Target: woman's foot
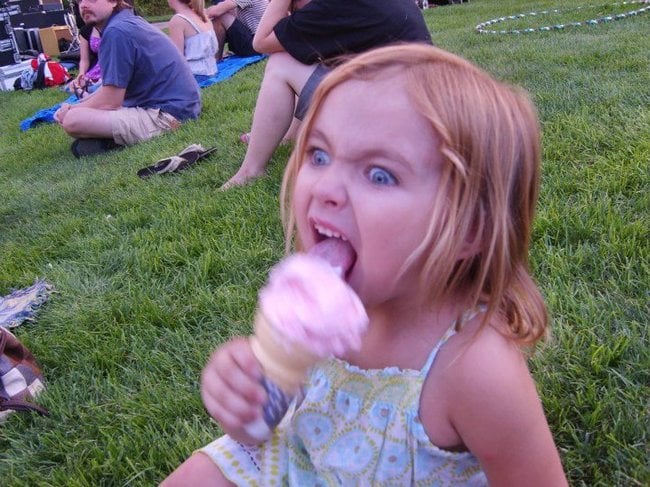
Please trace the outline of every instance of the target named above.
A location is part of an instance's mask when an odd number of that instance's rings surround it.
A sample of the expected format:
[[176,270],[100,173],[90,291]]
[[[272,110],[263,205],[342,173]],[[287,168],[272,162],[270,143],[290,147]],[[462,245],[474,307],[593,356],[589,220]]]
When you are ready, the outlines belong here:
[[219,188],[220,191],[224,191],[230,189],[234,187],[244,186],[251,183],[255,180],[265,175],[265,171],[257,172],[245,172],[240,169],[238,172]]
[[[243,133],[239,135],[239,141],[247,146],[250,142],[251,135],[249,131],[248,133]],[[281,144],[282,145],[288,144],[292,142],[292,140],[286,136],[282,139]]]

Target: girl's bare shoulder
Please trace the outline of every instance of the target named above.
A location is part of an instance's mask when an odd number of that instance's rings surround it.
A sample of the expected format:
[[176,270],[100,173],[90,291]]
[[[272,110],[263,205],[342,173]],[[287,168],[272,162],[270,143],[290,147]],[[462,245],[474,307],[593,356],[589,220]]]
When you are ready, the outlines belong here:
[[538,401],[535,386],[528,369],[525,356],[514,342],[501,334],[492,326],[480,327],[480,321],[476,319],[468,323],[441,348],[426,379],[421,398],[421,413],[423,422],[430,425],[431,431],[447,423],[449,431],[454,431],[460,441],[466,446],[466,430],[475,430],[477,423],[482,428],[486,425],[495,425],[494,418],[499,416],[512,405],[516,404],[520,407]]
[[454,394],[456,400],[470,400],[474,397],[483,397],[487,390],[492,395],[499,394],[499,390],[509,394],[524,382],[532,382],[525,354],[515,342],[498,331],[498,322],[481,327],[480,317],[469,322],[440,349],[432,375],[449,394]]
[[513,341],[502,335],[492,325],[481,328],[476,321],[451,338],[441,350],[423,390],[422,404],[436,404],[432,409],[438,422],[444,417],[464,448],[471,450],[481,460],[489,461],[499,448],[522,448],[530,446],[520,437],[523,431],[536,432],[548,441],[548,428],[536,387],[527,365],[526,356]]

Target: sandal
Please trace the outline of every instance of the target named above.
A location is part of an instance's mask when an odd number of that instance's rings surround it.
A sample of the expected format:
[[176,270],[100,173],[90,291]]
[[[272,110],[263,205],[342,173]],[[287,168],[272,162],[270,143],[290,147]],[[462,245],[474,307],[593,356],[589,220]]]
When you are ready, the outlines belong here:
[[146,178],[156,174],[160,174],[177,172],[187,168],[196,162],[205,158],[217,149],[217,146],[206,150],[199,144],[192,144],[181,151],[178,155],[158,160],[154,165],[138,170],[137,175],[142,178]]

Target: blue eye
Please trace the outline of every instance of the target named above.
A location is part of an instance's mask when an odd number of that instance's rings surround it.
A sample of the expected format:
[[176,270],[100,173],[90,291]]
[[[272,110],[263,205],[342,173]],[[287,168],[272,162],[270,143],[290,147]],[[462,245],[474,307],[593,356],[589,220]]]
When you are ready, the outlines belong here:
[[311,156],[311,161],[313,165],[318,166],[323,166],[329,164],[330,160],[329,155],[324,151],[320,149],[313,149]]
[[396,185],[397,181],[395,177],[388,171],[382,168],[378,167],[372,167],[368,172],[368,176],[370,180],[373,184],[384,185]]

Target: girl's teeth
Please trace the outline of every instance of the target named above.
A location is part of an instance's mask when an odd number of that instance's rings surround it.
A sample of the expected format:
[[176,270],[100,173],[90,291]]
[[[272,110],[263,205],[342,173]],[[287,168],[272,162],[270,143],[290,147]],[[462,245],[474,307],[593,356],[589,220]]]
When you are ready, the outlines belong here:
[[342,239],[343,241],[347,241],[347,238],[346,238],[339,233],[323,227],[316,225],[315,227],[319,234],[321,234],[327,237],[330,237]]

